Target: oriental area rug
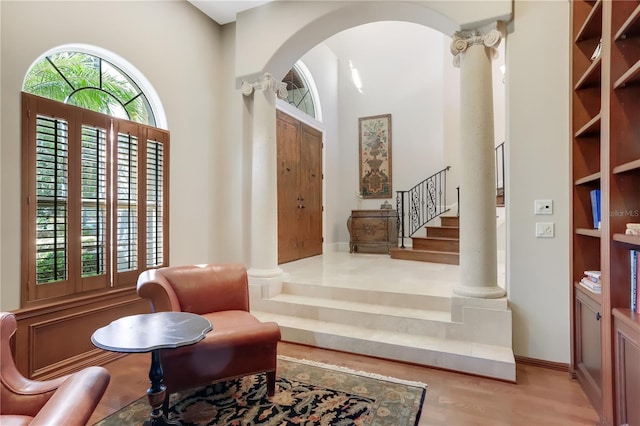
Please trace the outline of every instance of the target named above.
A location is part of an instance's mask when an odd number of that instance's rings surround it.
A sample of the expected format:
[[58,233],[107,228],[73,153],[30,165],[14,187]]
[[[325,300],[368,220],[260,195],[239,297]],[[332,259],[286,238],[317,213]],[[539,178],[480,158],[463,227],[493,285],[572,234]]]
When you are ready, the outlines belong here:
[[[352,370],[342,367],[279,356],[276,389],[275,395],[270,399],[266,394],[266,381],[264,373],[174,393],[170,397],[169,419],[184,425],[206,425],[229,426],[271,425],[276,426],[290,425],[361,426],[417,426],[428,385]],[[142,425],[149,416],[150,409],[146,395],[99,422],[95,426]]]

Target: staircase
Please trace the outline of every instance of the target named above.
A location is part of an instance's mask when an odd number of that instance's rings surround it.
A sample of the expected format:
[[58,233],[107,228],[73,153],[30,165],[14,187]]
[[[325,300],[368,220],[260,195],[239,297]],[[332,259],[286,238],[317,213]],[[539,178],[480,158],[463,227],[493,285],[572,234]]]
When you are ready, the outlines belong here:
[[411,237],[412,241],[412,248],[393,248],[391,251],[391,258],[396,259],[410,260],[446,264],[459,265],[459,218],[456,216],[439,216],[441,226],[426,226],[426,237]]
[[[506,298],[488,300],[452,296],[453,281],[459,276],[457,266],[407,262],[373,254],[352,254],[335,252],[324,254],[316,261],[318,268],[291,274],[285,282],[278,285],[251,284],[251,312],[262,321],[274,321],[279,324],[284,341],[428,366],[515,382],[515,362],[511,346],[511,313]],[[326,269],[343,263],[345,268],[335,273]],[[311,264],[314,259],[303,259],[300,264]],[[411,281],[415,291],[406,288]],[[286,272],[289,264],[281,265]]]

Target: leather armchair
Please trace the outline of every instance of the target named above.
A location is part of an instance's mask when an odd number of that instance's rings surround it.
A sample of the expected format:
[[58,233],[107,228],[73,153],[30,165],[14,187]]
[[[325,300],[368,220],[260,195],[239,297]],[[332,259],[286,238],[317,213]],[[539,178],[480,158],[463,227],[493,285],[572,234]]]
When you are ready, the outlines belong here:
[[267,376],[267,392],[270,397],[275,393],[277,345],[281,338],[279,326],[274,322],[261,322],[249,312],[249,298],[247,272],[244,266],[237,264],[209,264],[169,267],[144,271],[138,278],[137,289],[139,296],[150,300],[152,312],[169,311],[191,312],[206,317],[213,324],[213,330],[206,335],[204,339],[193,345],[161,351],[161,360],[163,367],[167,399],[169,394],[178,390],[227,379],[265,372]]
[[3,311],[0,315],[0,425],[5,426],[30,425],[49,425],[82,426],[86,425],[104,393],[110,380],[110,373],[103,367],[88,367],[78,372],[48,381],[36,381],[25,378],[16,368],[10,345],[10,339],[15,334],[17,327],[15,315]]

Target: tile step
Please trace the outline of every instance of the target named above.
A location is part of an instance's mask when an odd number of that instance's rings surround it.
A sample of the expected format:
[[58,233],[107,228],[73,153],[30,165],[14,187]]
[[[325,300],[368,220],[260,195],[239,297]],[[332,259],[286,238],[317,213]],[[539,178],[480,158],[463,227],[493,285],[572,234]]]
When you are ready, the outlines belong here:
[[511,348],[498,346],[403,333],[395,331],[376,330],[364,327],[252,310],[252,314],[262,321],[276,321],[280,326],[283,340],[292,342],[365,355],[401,361],[515,382],[515,360]]
[[365,303],[354,302],[331,299],[316,298],[286,294],[280,294],[267,299],[263,299],[258,302],[260,310],[277,313],[285,312],[302,318],[319,319],[330,318],[336,322],[348,324],[368,324],[377,328],[402,328],[422,331],[428,328],[432,329],[438,327],[443,330],[451,321],[451,311],[407,308]]
[[451,311],[451,297],[423,294],[393,292],[384,290],[362,289],[298,283],[284,282],[282,289],[282,294],[294,296],[302,296],[315,299],[330,299],[332,302],[337,301],[352,302],[360,304],[365,304],[382,305],[390,308],[397,307],[395,308],[422,310],[447,311]]

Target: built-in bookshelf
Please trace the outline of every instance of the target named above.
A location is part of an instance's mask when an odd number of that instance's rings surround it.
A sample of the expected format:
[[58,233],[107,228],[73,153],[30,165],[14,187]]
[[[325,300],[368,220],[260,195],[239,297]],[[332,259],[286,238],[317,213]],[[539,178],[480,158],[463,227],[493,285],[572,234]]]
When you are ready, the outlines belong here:
[[[572,349],[571,369],[600,415],[603,424],[640,424],[640,343],[640,315],[631,308],[632,276],[630,254],[632,250],[640,250],[640,236],[624,233],[629,222],[640,222],[640,1],[573,0],[571,4],[572,26],[571,71],[572,84],[571,115],[572,135],[571,148],[572,192],[571,290],[572,309],[571,313]],[[598,294],[581,284],[585,271],[601,271],[601,290]],[[600,189],[600,229],[595,229],[590,193]]]

